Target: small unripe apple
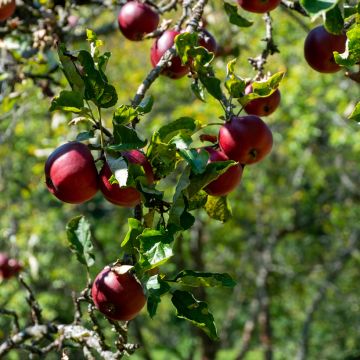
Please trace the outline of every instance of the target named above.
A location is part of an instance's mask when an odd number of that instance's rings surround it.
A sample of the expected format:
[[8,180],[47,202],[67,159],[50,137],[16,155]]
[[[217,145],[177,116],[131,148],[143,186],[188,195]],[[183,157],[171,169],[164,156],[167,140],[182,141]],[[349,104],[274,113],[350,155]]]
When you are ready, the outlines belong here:
[[265,13],[273,10],[280,4],[281,0],[238,0],[238,3],[244,10],[255,13]]
[[79,142],[71,142],[60,146],[49,156],[45,164],[45,170],[46,184],[50,192],[56,196],[61,201],[74,204],[82,203],[92,198],[98,190],[98,175],[92,154],[87,146]]
[[217,43],[214,37],[210,32],[205,29],[201,29],[199,32],[199,45],[205,48],[210,52],[214,53],[216,56],[217,50]]
[[109,266],[105,267],[97,276],[92,286],[92,292],[91,292],[94,303],[101,313],[113,320],[128,321],[137,316],[146,303],[146,298],[141,284],[132,272],[131,273],[132,266],[124,265],[120,265],[113,268]]
[[[276,110],[280,103],[281,97],[279,89],[276,89],[272,94],[266,97],[263,97],[252,100],[244,107],[246,113],[259,116],[267,116],[271,114]],[[251,83],[245,88],[245,94],[247,95],[253,92]]]
[[[151,62],[154,68],[155,67],[167,50],[171,48],[174,44],[175,37],[181,33],[174,30],[167,30],[155,41],[151,49]],[[179,56],[175,56],[171,61],[169,66],[168,66],[163,70],[162,74],[174,79],[180,78],[186,75],[189,71],[189,67],[182,65],[181,60]]]
[[3,253],[0,253],[0,279],[8,279],[14,276],[19,273],[22,269],[22,265],[21,264],[18,260],[9,258],[7,254]]
[[[238,165],[231,166],[225,173],[221,175],[216,179],[207,185],[204,189],[208,194],[216,196],[222,196],[226,195],[236,188],[240,182],[242,177],[243,169],[241,165],[237,164]],[[213,149],[212,147],[206,147],[205,149],[209,154],[209,163],[223,161],[228,161],[229,159],[222,151]]]
[[127,39],[134,41],[138,41],[143,39],[143,36],[156,30],[159,24],[159,15],[153,8],[146,4],[138,1],[130,1],[123,6],[120,11],[118,17],[118,22],[120,30]]
[[335,61],[333,53],[335,51],[341,53],[345,52],[347,36],[343,35],[336,35],[329,33],[323,25],[316,27],[310,31],[306,38],[304,46],[304,55],[307,62],[313,69],[321,73],[333,73],[342,69]]
[[224,125],[220,128],[219,137],[219,144],[223,152],[231,159],[237,161],[241,164],[252,164],[260,161],[271,151],[273,143],[273,137],[271,131],[264,121],[261,120],[258,116],[252,115],[248,115],[246,116],[238,117],[234,116]]
[[14,14],[16,8],[16,4],[15,0],[5,0],[7,1],[2,0],[0,6],[0,22],[7,20],[10,17]]

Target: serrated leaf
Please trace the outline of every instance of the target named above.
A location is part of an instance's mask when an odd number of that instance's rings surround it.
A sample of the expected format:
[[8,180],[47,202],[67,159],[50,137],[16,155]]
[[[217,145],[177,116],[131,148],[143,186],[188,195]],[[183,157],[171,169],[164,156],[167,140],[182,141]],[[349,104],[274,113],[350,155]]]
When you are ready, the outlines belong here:
[[221,88],[221,81],[217,78],[213,76],[211,76],[207,74],[199,74],[199,78],[201,82],[206,89],[209,93],[211,95],[217,100],[221,100],[223,96]]
[[216,327],[213,316],[209,311],[206,303],[201,301],[196,300],[193,295],[188,292],[184,291],[176,290],[173,295],[171,300],[177,311],[177,317],[184,319],[190,322],[205,332],[210,338],[214,340],[218,340],[218,336]]
[[53,98],[49,111],[51,112],[57,110],[61,110],[66,112],[81,113],[83,108],[84,104],[83,98],[81,94],[75,91],[72,91],[62,90],[59,95]]
[[114,157],[107,153],[106,154],[106,161],[110,168],[116,180],[120,187],[125,186],[127,185],[129,174],[127,161],[122,157]]
[[197,46],[198,41],[198,37],[196,33],[191,33],[185,32],[176,36],[175,40],[175,44],[176,50],[183,64],[187,64],[190,60],[189,53],[190,50]]
[[90,130],[92,131],[87,131],[79,133],[76,138],[76,141],[85,141],[90,139],[94,137],[94,131]]
[[217,273],[199,272],[191,270],[184,270],[177,274],[177,275],[173,281],[177,282],[177,283],[185,286],[198,287],[228,287],[233,288],[237,283],[232,279],[230,275],[226,273]]
[[208,215],[213,219],[218,220],[224,222],[228,221],[232,216],[232,213],[230,205],[226,196],[220,197],[216,196],[212,196],[208,195],[207,201],[204,207]]
[[147,113],[151,112],[154,103],[154,99],[153,96],[149,96],[144,99],[143,99],[137,108],[138,111],[143,114],[147,114]]
[[191,89],[196,97],[200,100],[204,102],[205,102],[205,97],[204,88],[199,81],[195,80],[194,80],[191,85]]
[[224,2],[224,7],[225,11],[229,18],[230,23],[239,27],[249,27],[253,25],[253,21],[250,21],[238,14],[238,9],[239,7],[235,5],[232,5],[226,2]]
[[138,238],[140,242],[140,255],[139,264],[143,270],[149,270],[161,265],[167,262],[173,255],[172,247],[171,243],[173,239],[172,235],[165,231],[156,230],[150,229],[145,229],[141,235],[140,234]]
[[66,228],[67,238],[70,243],[70,247],[71,251],[75,253],[79,262],[83,264],[87,267],[91,267],[94,263],[95,257],[93,253],[93,246],[91,240],[91,234],[90,225],[84,216],[77,216],[68,222]]
[[246,81],[235,74],[235,69],[236,60],[238,59],[234,59],[227,63],[227,77],[225,82],[225,86],[227,89],[231,97],[235,98],[239,98],[242,97],[246,87]]
[[141,140],[137,134],[136,130],[124,125],[119,125],[113,122],[114,134],[114,140],[115,144],[108,146],[108,149],[114,151],[122,151],[142,148],[146,146],[147,142],[146,140]]
[[100,108],[109,108],[115,105],[117,105],[116,104],[118,100],[118,96],[115,87],[109,84],[105,84],[103,90],[102,95],[97,99],[97,103]]
[[145,287],[147,291],[148,296],[147,301],[147,309],[149,314],[152,319],[156,313],[157,309],[158,306],[161,301],[161,297],[165,294],[171,290],[170,286],[166,282],[161,279],[159,275],[155,275],[151,277],[150,277],[146,283],[145,282]]
[[179,154],[180,154],[190,166],[194,174],[201,174],[205,171],[209,158],[209,154],[206,150],[202,149],[199,151],[196,149],[190,149],[184,148],[186,149],[178,149]]

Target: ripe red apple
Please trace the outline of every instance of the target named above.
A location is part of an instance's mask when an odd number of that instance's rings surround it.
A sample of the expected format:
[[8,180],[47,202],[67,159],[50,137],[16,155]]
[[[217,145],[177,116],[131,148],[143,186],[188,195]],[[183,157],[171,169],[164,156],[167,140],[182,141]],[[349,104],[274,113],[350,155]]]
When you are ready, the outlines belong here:
[[[180,34],[178,31],[172,30],[167,30],[155,41],[151,49],[151,62],[154,68],[160,60],[164,53],[174,45],[174,40],[176,36]],[[163,70],[162,74],[174,79],[180,78],[188,74],[189,70],[188,66],[182,65],[181,60],[179,56],[175,56],[171,61],[170,65]]]
[[[259,116],[267,116],[271,114],[276,110],[280,103],[281,97],[279,89],[276,89],[270,96],[264,97],[252,100],[244,107],[246,113]],[[245,90],[246,95],[252,93],[252,86],[250,83]]]
[[250,12],[259,13],[265,13],[273,10],[280,4],[281,0],[238,0],[238,4],[245,10]]
[[[210,183],[204,189],[208,194],[216,196],[223,196],[231,192],[240,183],[242,175],[243,169],[241,165],[237,164],[238,165],[231,166],[226,172]],[[210,155],[208,163],[223,161],[230,160],[222,151],[213,149],[212,147],[206,147],[205,149]]]
[[16,8],[16,4],[15,0],[6,0],[6,2],[3,0],[0,5],[0,22],[6,20],[14,14]]
[[304,56],[309,65],[315,70],[321,73],[333,73],[342,69],[335,61],[333,54],[334,50],[340,53],[344,53],[346,46],[346,35],[335,35],[327,32],[324,26],[318,26],[310,31],[306,38],[304,46]]
[[60,146],[50,155],[45,164],[45,168],[46,184],[50,192],[54,194],[59,199],[64,202],[75,204],[82,203],[92,198],[98,190],[98,175],[92,154],[86,145],[79,142],[71,142]]
[[128,321],[137,316],[146,303],[146,298],[141,284],[133,274],[131,270],[133,266],[123,265],[113,267],[107,266],[99,273],[94,281],[92,288],[92,297],[95,305],[101,313],[114,320]]
[[127,39],[134,41],[138,41],[143,39],[144,35],[152,32],[158,28],[159,22],[159,15],[153,8],[146,4],[138,1],[130,1],[123,6],[120,11],[118,17],[118,22],[120,30]]
[[217,43],[214,37],[210,32],[205,29],[201,29],[199,32],[199,45],[206,48],[208,51],[214,53],[216,56],[217,50]]
[[152,167],[146,156],[140,151],[138,150],[131,150],[123,153],[123,156],[130,162],[134,164],[138,164],[138,165],[142,166],[145,172],[145,175],[149,184],[152,184],[154,181],[154,175]]
[[272,133],[268,126],[257,116],[253,115],[247,115],[249,116],[235,117],[235,116],[228,122],[220,128],[219,137],[219,143],[222,150],[230,159],[237,161],[241,164],[252,164],[260,161],[271,151],[273,143]]
[[3,253],[0,253],[0,279],[8,279],[14,276],[22,270],[22,266],[18,260],[9,258],[7,254]]

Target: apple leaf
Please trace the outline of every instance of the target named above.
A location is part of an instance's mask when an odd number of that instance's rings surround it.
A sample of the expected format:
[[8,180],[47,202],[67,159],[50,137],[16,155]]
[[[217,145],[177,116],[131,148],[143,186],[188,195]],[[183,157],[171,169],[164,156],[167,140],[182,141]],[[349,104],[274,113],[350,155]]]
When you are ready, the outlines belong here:
[[193,118],[187,117],[182,117],[165,125],[159,128],[157,132],[158,132],[159,137],[160,141],[165,142],[170,142],[173,137],[179,134],[185,134],[189,135],[193,134],[196,129],[196,122]]
[[173,236],[168,232],[164,230],[145,229],[138,237],[140,244],[140,250],[139,248],[140,256],[139,263],[138,263],[142,270],[149,270],[161,265],[167,262],[173,255],[172,247],[171,243],[173,240]]
[[95,134],[94,136],[94,131],[90,130],[91,131],[87,131],[79,133],[76,138],[76,141],[84,141],[88,140],[92,138],[94,138]]
[[246,81],[235,74],[235,66],[237,59],[234,59],[227,63],[227,75],[225,83],[225,86],[229,93],[231,97],[235,98],[239,98],[243,96],[246,86]]
[[212,196],[208,195],[207,201],[204,207],[206,211],[210,218],[217,220],[218,220],[225,223],[226,222],[232,217],[232,213],[230,204],[226,196],[219,197],[217,196]]
[[114,133],[114,142],[116,143],[107,147],[108,150],[117,151],[122,151],[142,148],[147,145],[147,140],[141,140],[138,135],[136,131],[128,126],[120,125],[113,123]]
[[249,27],[253,25],[253,21],[250,21],[246,19],[238,14],[238,9],[239,7],[235,5],[232,5],[226,2],[224,2],[224,7],[225,11],[229,18],[230,23],[239,27]]
[[335,62],[340,65],[349,67],[357,64],[360,60],[360,24],[357,24],[354,28],[350,29],[346,34],[347,38],[348,38],[347,47],[346,51],[342,54],[337,53],[339,52],[334,52]]
[[232,279],[230,275],[226,273],[217,273],[199,272],[191,270],[183,270],[177,274],[174,280],[172,281],[185,286],[198,287],[228,287],[233,288],[237,283]]
[[199,79],[195,79],[192,83],[191,85],[191,89],[196,97],[200,100],[204,102],[205,102],[205,97],[204,88],[198,80]]
[[335,6],[330,10],[325,13],[325,22],[324,24],[326,29],[329,33],[338,34],[342,34],[343,29],[344,25],[344,20],[340,9],[339,6]]
[[49,111],[51,112],[57,110],[61,110],[66,112],[81,113],[83,109],[84,105],[83,97],[82,97],[81,93],[79,93],[75,91],[72,91],[62,90],[59,95],[53,98]]
[[117,104],[118,98],[117,93],[115,88],[114,86],[109,84],[105,84],[104,87],[102,95],[97,99],[98,106],[102,108],[107,108],[112,107]]
[[87,268],[92,266],[94,263],[95,257],[93,253],[93,246],[91,240],[91,234],[90,225],[84,216],[77,216],[69,221],[66,227],[67,238],[70,243],[70,247],[71,251],[75,253],[78,261],[86,266]]
[[325,12],[330,10],[336,6],[339,2],[339,0],[300,0],[301,5],[305,10],[313,19],[321,15]]
[[349,117],[349,119],[353,120],[360,123],[360,102],[358,102],[354,109],[352,113]]
[[113,115],[113,123],[117,125],[126,125],[132,122],[139,115],[138,111],[131,106],[127,105],[120,105],[115,111]]
[[129,242],[131,247],[134,247],[136,241],[138,236],[142,233],[144,229],[143,226],[140,221],[134,218],[128,218],[128,225],[129,229],[123,240],[121,244],[121,247],[125,247]]
[[175,37],[175,44],[176,50],[181,59],[181,60],[183,64],[187,64],[190,60],[190,58],[189,54],[190,50],[197,46],[198,42],[198,37],[196,33],[193,33],[185,32],[180,34]]
[[202,149],[199,151],[196,149],[181,148],[183,149],[178,149],[178,151],[181,156],[190,166],[194,174],[203,174],[206,169],[207,163],[209,159],[209,154],[206,150]]
[[190,322],[202,330],[213,340],[218,340],[218,336],[216,326],[214,320],[213,315],[209,312],[207,303],[200,301],[196,300],[192,294],[185,291],[175,290],[171,300],[177,311],[177,317],[184,319]]
[[110,168],[112,173],[120,187],[125,186],[127,185],[129,174],[127,161],[122,157],[114,157],[107,153],[105,153],[106,159],[106,161]]
[[165,294],[170,291],[170,287],[168,283],[162,280],[159,275],[151,276],[145,284],[145,288],[147,293],[147,309],[149,314],[152,319],[156,313],[158,305],[161,301],[161,297]]
[[141,102],[137,108],[138,112],[142,114],[146,114],[150,112],[151,112],[154,103],[154,99],[153,96],[149,96],[145,98],[141,101]]
[[221,88],[221,81],[217,78],[211,75],[207,74],[203,74],[199,73],[199,78],[201,82],[206,89],[209,93],[211,95],[216,99],[218,100],[222,100],[223,96]]

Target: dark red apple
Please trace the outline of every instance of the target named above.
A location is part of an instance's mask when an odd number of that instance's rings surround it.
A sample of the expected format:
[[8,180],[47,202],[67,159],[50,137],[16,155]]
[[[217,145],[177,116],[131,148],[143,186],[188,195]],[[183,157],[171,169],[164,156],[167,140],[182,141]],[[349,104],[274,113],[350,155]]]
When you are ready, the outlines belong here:
[[327,32],[324,26],[318,26],[310,31],[306,38],[304,46],[304,56],[309,65],[315,70],[321,73],[333,73],[342,69],[335,61],[333,54],[334,50],[340,53],[344,53],[346,46],[346,35],[335,35]]
[[216,56],[217,50],[217,43],[213,35],[208,31],[204,29],[201,29],[201,31],[199,31],[199,45],[205,48],[210,52],[214,53]]
[[6,20],[14,14],[16,8],[16,4],[15,0],[6,0],[6,2],[3,0],[0,5],[0,22]]
[[59,147],[50,155],[45,164],[45,170],[46,184],[50,192],[63,202],[75,204],[82,203],[92,198],[98,190],[98,175],[92,154],[86,145],[79,142],[70,142]]
[[18,260],[9,258],[7,254],[3,253],[0,253],[0,279],[8,279],[14,276],[19,273],[22,269],[22,266]]
[[[267,116],[271,114],[276,110],[280,103],[281,95],[279,89],[276,89],[271,95],[252,100],[244,107],[246,113],[259,116]],[[246,95],[252,93],[252,86],[250,83],[245,90]]]
[[[171,48],[174,44],[175,37],[180,34],[178,31],[172,30],[167,30],[155,41],[151,49],[151,62],[154,68],[155,67],[167,50]],[[162,74],[174,79],[180,78],[186,75],[189,71],[189,67],[182,65],[181,60],[179,56],[175,56],[171,61],[170,65],[163,70]]]
[[280,4],[281,0],[238,0],[238,3],[244,10],[255,13],[265,13],[273,10]]
[[[226,172],[210,183],[204,189],[208,194],[216,196],[223,196],[229,193],[234,190],[241,180],[243,169],[241,165],[237,164],[238,165],[231,166]],[[230,160],[222,151],[214,149],[210,147],[206,147],[205,149],[210,155],[209,159],[209,163]]]
[[141,284],[133,274],[131,270],[133,266],[123,265],[113,267],[107,266],[99,273],[94,281],[92,288],[92,297],[95,305],[99,310],[102,313],[110,319],[124,321],[128,321],[137,316],[146,303],[146,298]]
[[159,24],[159,15],[153,8],[146,4],[138,1],[130,1],[123,6],[120,11],[118,17],[118,22],[120,30],[127,39],[134,41],[138,41],[143,39],[143,36],[156,30]]
[[235,116],[228,122],[220,128],[219,137],[219,144],[223,152],[231,159],[237,161],[241,164],[252,164],[260,161],[271,151],[273,143],[272,133],[268,126],[258,116],[252,115],[237,117]]

